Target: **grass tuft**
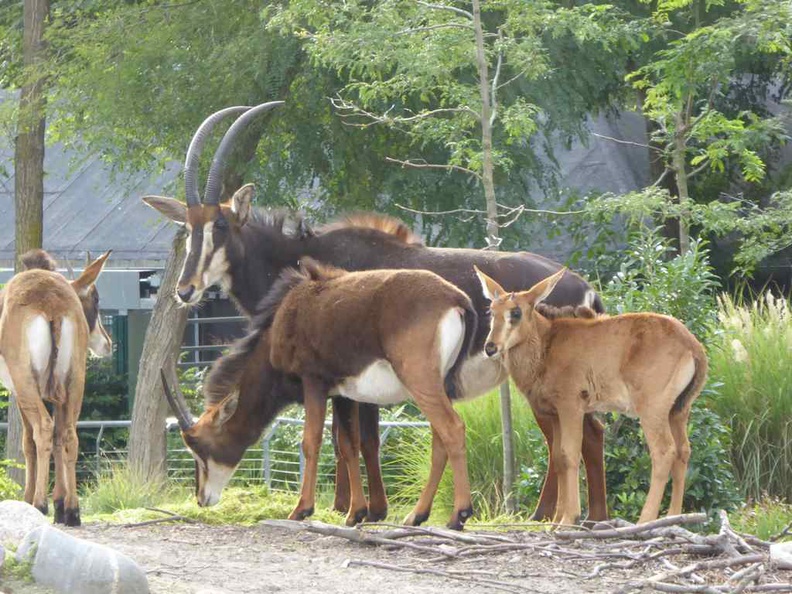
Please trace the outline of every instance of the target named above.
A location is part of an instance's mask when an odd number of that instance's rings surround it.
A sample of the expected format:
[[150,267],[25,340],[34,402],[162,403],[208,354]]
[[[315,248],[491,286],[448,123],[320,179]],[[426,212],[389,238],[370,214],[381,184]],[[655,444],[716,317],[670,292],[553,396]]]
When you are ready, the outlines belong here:
[[86,493],[81,497],[81,504],[85,514],[111,514],[120,510],[132,509],[156,506],[174,496],[175,492],[180,491],[179,487],[164,482],[146,479],[126,465],[116,465],[108,472],[99,478],[98,482]]
[[[777,536],[792,524],[792,505],[771,497],[766,497],[757,503],[746,505],[730,514],[730,520],[733,527],[737,532],[752,534],[762,539],[769,539]],[[792,540],[792,535],[787,535],[779,540]]]

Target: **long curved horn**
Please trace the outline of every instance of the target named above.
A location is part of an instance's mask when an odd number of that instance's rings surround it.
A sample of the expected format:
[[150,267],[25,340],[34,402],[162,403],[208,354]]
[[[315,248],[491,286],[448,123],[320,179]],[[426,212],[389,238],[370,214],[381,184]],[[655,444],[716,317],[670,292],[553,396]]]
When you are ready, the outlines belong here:
[[284,103],[283,101],[273,101],[258,105],[243,114],[229,127],[215,153],[208,176],[204,196],[204,204],[217,204],[220,198],[221,180],[226,160],[234,141],[241,130],[245,128],[251,120],[260,114]]
[[239,113],[244,113],[252,108],[249,106],[234,106],[225,108],[214,113],[207,117],[198,128],[194,134],[187,151],[184,168],[185,174],[185,189],[186,201],[188,206],[194,206],[200,204],[200,196],[197,183],[197,174],[199,158],[207,137],[215,125],[222,119],[230,114]]
[[174,396],[168,384],[164,370],[161,368],[161,378],[166,398],[171,408],[177,419],[179,426],[182,431],[187,431],[195,424],[180,388],[176,385],[176,395]]

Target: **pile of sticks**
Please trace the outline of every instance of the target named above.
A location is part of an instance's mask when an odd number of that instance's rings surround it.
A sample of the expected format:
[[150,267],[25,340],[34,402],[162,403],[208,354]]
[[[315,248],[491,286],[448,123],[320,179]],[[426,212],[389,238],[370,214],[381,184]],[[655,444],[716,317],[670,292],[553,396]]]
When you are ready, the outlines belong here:
[[341,538],[361,544],[401,550],[411,554],[398,556],[410,564],[402,565],[359,559],[347,559],[345,566],[369,566],[383,569],[432,575],[461,580],[509,592],[529,592],[522,580],[507,581],[487,563],[489,570],[470,569],[471,565],[461,561],[520,552],[532,552],[539,555],[588,569],[585,573],[575,574],[578,579],[593,580],[614,572],[627,576],[617,591],[623,594],[648,589],[663,592],[680,593],[735,594],[743,592],[792,592],[792,586],[782,573],[771,566],[769,551],[771,542],[735,532],[730,525],[727,514],[720,511],[720,531],[712,534],[693,533],[683,526],[704,525],[708,520],[707,514],[688,514],[664,518],[639,526],[620,521],[599,524],[590,529],[558,527],[554,532],[547,531],[548,524],[534,523],[493,527],[480,525],[473,530],[458,532],[435,527],[398,527],[391,525],[373,524],[350,528],[311,521],[295,522],[276,520],[263,521],[263,525]]

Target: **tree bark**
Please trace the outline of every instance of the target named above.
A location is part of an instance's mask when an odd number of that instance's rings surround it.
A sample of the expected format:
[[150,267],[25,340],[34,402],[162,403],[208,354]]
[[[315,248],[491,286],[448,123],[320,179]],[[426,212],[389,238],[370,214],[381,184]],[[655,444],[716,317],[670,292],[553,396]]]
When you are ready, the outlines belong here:
[[[43,196],[45,116],[45,80],[41,66],[45,50],[43,38],[45,25],[49,12],[49,0],[25,0],[23,11],[23,59],[26,80],[21,90],[15,153],[15,229],[16,273],[21,269],[21,255],[30,249],[42,247],[43,229]],[[13,395],[9,408],[9,425],[6,444],[6,458],[24,462],[21,419]],[[24,471],[20,469],[10,469],[9,475],[20,485],[24,483]]]
[[[686,138],[685,138],[687,127],[683,114],[680,112],[677,117],[677,124],[674,137],[673,160],[673,168],[675,173],[679,202],[686,203],[689,197],[687,168],[686,167]],[[679,253],[683,255],[688,251],[690,242],[689,235],[688,223],[683,212],[679,219]]]
[[186,252],[185,232],[181,229],[175,237],[146,334],[140,361],[129,440],[129,465],[143,480],[158,480],[166,478],[166,439],[165,424],[168,408],[160,378],[160,369],[164,368],[171,382],[175,381],[178,356],[187,320],[188,309],[179,305],[174,297],[177,283]]
[[[479,0],[473,0],[473,18],[480,93],[482,103],[481,112],[482,147],[483,152],[482,179],[485,194],[487,217],[487,239],[488,249],[497,250],[500,244],[497,206],[494,183],[494,169],[492,155],[492,137],[490,84]],[[506,511],[512,513],[516,511],[515,501],[512,495],[515,471],[510,389],[508,381],[500,386],[500,401],[503,441],[503,492]]]

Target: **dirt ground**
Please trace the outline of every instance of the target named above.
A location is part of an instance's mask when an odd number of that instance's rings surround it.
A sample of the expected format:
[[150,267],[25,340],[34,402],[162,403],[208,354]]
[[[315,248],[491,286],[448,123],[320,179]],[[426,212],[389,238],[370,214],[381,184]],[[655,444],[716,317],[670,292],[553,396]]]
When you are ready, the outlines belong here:
[[[125,527],[95,524],[67,530],[76,536],[111,546],[135,559],[145,569],[153,593],[182,594],[230,594],[267,592],[344,594],[374,592],[378,594],[415,593],[471,594],[497,591],[490,586],[471,583],[465,576],[476,575],[478,579],[505,581],[528,593],[613,592],[629,577],[622,572],[586,581],[579,576],[591,571],[591,566],[559,561],[539,556],[535,553],[512,553],[486,558],[479,557],[471,563],[459,561],[428,564],[425,560],[411,559],[409,554],[350,542],[337,538],[305,533],[293,533],[267,526],[244,527],[191,524]],[[394,571],[387,569],[346,565],[349,559],[363,560],[418,567],[435,567],[448,571],[463,571],[459,579]]]

